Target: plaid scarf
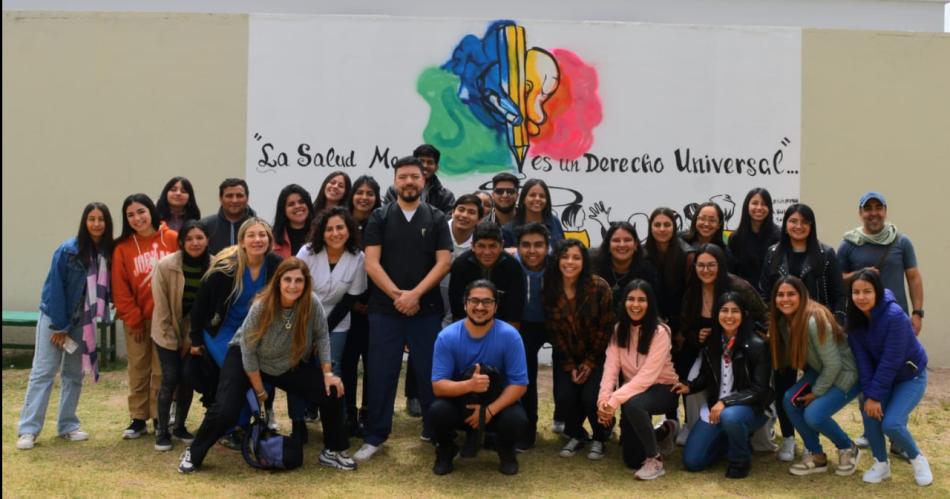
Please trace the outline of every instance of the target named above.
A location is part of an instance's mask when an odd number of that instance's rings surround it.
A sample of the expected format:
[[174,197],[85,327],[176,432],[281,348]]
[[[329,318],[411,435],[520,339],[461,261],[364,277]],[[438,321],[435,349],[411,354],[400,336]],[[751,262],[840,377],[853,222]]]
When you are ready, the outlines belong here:
[[106,300],[108,296],[110,280],[108,275],[109,267],[103,254],[91,257],[86,280],[86,299],[83,304],[82,327],[82,363],[83,373],[94,375],[94,381],[98,382],[99,377],[98,362],[98,353],[96,341],[96,321],[108,320],[108,309]]

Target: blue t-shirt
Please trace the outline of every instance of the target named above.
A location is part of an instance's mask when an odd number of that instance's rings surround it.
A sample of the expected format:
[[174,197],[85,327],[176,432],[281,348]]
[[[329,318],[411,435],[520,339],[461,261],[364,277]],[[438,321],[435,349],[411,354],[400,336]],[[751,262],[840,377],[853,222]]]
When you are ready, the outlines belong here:
[[[879,269],[883,286],[893,292],[896,301],[906,313],[909,313],[907,296],[905,290],[905,270],[917,267],[917,260],[912,243],[905,235],[900,234],[898,240],[894,242],[893,246]],[[838,250],[837,256],[839,267],[843,273],[854,272],[866,267],[875,267],[879,265],[888,246],[868,243],[859,246],[847,241],[843,241]]]
[[235,302],[229,307],[228,312],[216,336],[211,337],[206,330],[203,334],[206,349],[218,366],[222,368],[230,342],[237,330],[243,323],[249,311],[254,297],[267,283],[266,269],[262,267],[257,280],[253,280],[250,273],[250,269],[246,268],[243,276],[242,291]]
[[508,323],[495,319],[492,327],[486,335],[479,339],[472,338],[464,324],[464,320],[458,321],[449,325],[441,331],[435,343],[431,381],[451,380],[459,381],[465,371],[477,364],[492,366],[504,376],[504,385],[528,385],[526,358],[523,342],[517,330]]

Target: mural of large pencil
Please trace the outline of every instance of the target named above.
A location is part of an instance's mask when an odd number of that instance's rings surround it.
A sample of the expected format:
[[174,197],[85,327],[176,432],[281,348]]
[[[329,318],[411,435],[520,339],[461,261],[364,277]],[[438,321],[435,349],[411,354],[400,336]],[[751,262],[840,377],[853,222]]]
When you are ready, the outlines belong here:
[[522,26],[509,25],[498,31],[498,55],[501,86],[518,110],[520,115],[514,120],[509,120],[507,124],[507,142],[517,162],[519,171],[521,171],[524,163],[529,145],[529,137],[526,122],[526,79],[525,68],[526,48],[525,31]]

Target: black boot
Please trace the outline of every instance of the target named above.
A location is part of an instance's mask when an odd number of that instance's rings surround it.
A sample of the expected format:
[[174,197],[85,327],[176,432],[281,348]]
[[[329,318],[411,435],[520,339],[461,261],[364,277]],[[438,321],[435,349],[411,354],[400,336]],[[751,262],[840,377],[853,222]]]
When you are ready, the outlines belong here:
[[436,449],[436,459],[433,468],[433,473],[440,476],[451,473],[454,469],[453,461],[458,451],[457,445],[453,441],[443,444],[437,444]]
[[514,446],[506,446],[504,449],[500,444],[497,451],[500,459],[499,470],[503,475],[514,475],[518,473],[519,467]]
[[730,461],[725,475],[727,478],[736,479],[742,479],[748,477],[751,467],[751,461]]

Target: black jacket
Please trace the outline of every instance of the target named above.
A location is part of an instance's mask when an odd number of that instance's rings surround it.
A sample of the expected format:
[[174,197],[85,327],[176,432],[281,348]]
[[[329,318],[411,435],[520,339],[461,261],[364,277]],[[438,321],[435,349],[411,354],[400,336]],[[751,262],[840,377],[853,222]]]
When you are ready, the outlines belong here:
[[225,248],[233,244],[230,239],[232,229],[236,239],[239,228],[247,219],[256,215],[255,211],[248,205],[245,215],[238,222],[230,222],[224,217],[223,208],[219,208],[218,213],[204,218],[200,221],[208,228],[209,238],[209,253],[213,255]]
[[[420,200],[435,207],[447,215],[451,215],[455,204],[455,198],[454,194],[443,186],[437,176],[434,175],[427,180],[420,196]],[[390,186],[387,191],[383,203],[386,204],[393,202],[397,199],[397,195],[394,186]]]
[[522,321],[526,295],[525,286],[526,280],[520,263],[513,257],[506,252],[502,251],[498,262],[490,269],[486,271],[481,267],[472,250],[468,250],[458,256],[452,264],[449,283],[449,301],[454,322],[466,318],[463,300],[465,287],[470,283],[478,279],[486,278],[494,284],[498,291],[498,305],[496,317],[509,323]]
[[[819,242],[820,248],[819,266],[814,267],[810,258],[806,257],[799,276],[805,284],[811,298],[828,307],[834,313],[839,324],[844,325],[846,304],[842,274],[839,268],[834,249]],[[789,275],[789,267],[787,254],[778,255],[778,244],[770,247],[766,254],[763,265],[762,274],[758,284],[760,294],[765,302],[769,302],[774,284],[779,278]]]
[[[202,281],[194,304],[190,313],[191,326],[189,334],[193,346],[204,346],[203,332],[207,330],[210,336],[215,337],[228,312],[234,297],[229,298],[235,282],[234,276],[219,272],[215,272]],[[274,253],[268,253],[265,257],[264,266],[268,280],[273,277],[282,258]]]
[[[772,369],[769,351],[766,342],[758,334],[750,333],[749,337],[737,342],[732,354],[733,370],[733,393],[722,399],[725,406],[740,405],[752,406],[761,411],[765,411],[774,398],[771,381]],[[721,376],[721,363],[723,348],[721,338],[715,338],[711,336],[700,353],[701,369],[699,376],[688,384],[690,388],[690,394],[705,390],[708,405],[712,407],[719,399]]]

